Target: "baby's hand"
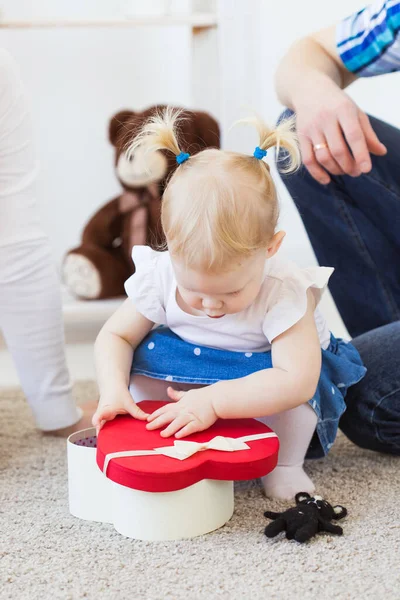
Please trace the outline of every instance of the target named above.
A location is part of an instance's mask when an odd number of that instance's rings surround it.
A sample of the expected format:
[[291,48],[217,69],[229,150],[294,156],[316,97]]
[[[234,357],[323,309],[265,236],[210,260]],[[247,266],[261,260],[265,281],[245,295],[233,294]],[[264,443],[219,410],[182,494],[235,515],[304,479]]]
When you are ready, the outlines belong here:
[[211,396],[209,391],[211,386],[208,388],[203,388],[191,390],[187,392],[183,392],[177,391],[170,387],[168,389],[168,396],[174,401],[157,410],[147,417],[148,422],[147,429],[152,430],[168,425],[160,434],[163,437],[168,437],[175,434],[175,438],[182,438],[196,432],[205,430],[215,423],[218,417],[214,410]]
[[146,420],[149,415],[143,411],[136,405],[129,392],[128,388],[120,388],[110,393],[101,394],[97,409],[92,419],[93,426],[96,427],[97,434],[106,422],[113,419],[119,414],[129,414],[133,417],[140,420]]

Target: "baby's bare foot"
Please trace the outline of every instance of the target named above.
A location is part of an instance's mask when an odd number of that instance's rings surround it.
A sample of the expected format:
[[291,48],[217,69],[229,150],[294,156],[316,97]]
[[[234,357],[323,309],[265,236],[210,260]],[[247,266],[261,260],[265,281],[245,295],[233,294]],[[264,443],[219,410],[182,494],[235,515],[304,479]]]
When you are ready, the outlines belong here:
[[282,500],[293,500],[295,496],[298,492],[307,492],[312,495],[315,490],[313,483],[301,466],[278,466],[270,473],[261,479],[266,496],[273,499]]
[[97,401],[93,401],[84,404],[80,407],[83,413],[81,419],[76,423],[68,427],[55,430],[47,431],[43,432],[44,434],[49,435],[60,437],[68,437],[72,434],[78,431],[92,427],[92,418],[97,408]]

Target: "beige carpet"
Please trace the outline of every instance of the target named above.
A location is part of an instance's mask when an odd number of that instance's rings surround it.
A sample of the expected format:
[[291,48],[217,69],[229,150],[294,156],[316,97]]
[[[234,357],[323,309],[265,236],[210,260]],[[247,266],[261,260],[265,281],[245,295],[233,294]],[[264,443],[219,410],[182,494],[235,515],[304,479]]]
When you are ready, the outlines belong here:
[[[46,437],[35,431],[31,417],[20,391],[10,390],[0,392],[1,541],[0,546],[1,599],[26,600],[69,599],[126,600],[278,599],[400,599],[400,459],[359,450],[341,436],[328,458],[306,465],[321,495],[348,508],[350,516],[343,521],[344,535],[340,538],[324,534],[304,546],[278,538],[268,541],[263,534],[265,524],[264,509],[278,510],[284,506],[268,501],[262,496],[257,482],[240,483],[236,488],[234,517],[226,526],[216,532],[194,540],[163,543],[149,543],[122,538],[111,526],[79,521],[68,514],[65,441]],[[93,383],[76,385],[74,394],[83,403],[95,393]]]

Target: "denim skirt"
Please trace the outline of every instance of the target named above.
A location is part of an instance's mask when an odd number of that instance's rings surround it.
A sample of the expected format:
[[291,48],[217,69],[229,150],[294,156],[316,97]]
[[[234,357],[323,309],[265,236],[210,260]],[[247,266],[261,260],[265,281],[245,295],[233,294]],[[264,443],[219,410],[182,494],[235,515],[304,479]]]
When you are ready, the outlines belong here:
[[[222,380],[228,380],[240,378],[261,370],[272,368],[271,351],[263,352],[235,352],[194,345],[183,340],[166,327],[162,326],[151,331],[135,350],[131,374],[173,382],[177,382],[210,385]],[[321,373],[316,393],[309,403],[318,416],[316,431],[308,449],[307,458],[320,458],[327,454],[336,437],[340,418],[346,408],[345,399],[348,388],[361,380],[366,372],[357,349],[350,343],[331,335],[330,344],[326,350],[322,350],[322,364]]]

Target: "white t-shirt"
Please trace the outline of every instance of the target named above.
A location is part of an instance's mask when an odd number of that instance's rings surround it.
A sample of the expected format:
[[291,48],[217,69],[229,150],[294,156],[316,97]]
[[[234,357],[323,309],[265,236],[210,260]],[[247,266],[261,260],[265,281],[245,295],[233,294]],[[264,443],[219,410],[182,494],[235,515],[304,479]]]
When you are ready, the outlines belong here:
[[[307,290],[312,289],[317,306],[334,268],[322,267],[300,268],[290,261],[281,260],[275,256],[266,261],[262,286],[256,299],[247,309],[235,314],[228,314],[218,319],[188,314],[180,308],[176,300],[177,284],[172,264],[168,252],[157,252],[146,246],[135,246],[132,251],[132,257],[137,271],[125,283],[126,293],[140,313],[154,323],[166,325],[178,336],[189,343],[238,352],[262,352],[270,350],[272,341],[282,333],[290,328],[305,315],[307,307]],[[325,320],[317,307],[315,308],[315,320],[322,349],[329,347],[330,333]]]

